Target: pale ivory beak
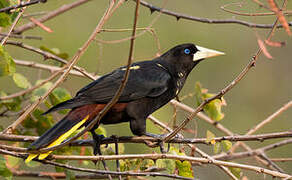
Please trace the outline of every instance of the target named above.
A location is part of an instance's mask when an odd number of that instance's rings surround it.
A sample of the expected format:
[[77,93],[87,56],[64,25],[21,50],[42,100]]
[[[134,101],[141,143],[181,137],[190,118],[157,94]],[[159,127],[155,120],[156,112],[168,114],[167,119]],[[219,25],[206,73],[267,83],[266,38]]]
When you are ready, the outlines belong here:
[[205,47],[196,46],[199,51],[196,52],[193,56],[193,61],[195,61],[203,59],[217,56],[224,55],[225,53],[210,49],[204,48]]

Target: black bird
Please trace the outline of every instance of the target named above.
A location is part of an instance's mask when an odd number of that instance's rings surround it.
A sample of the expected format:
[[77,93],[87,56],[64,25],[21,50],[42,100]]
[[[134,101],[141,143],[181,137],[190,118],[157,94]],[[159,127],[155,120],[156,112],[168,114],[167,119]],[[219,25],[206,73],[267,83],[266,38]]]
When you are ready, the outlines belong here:
[[[197,46],[192,43],[179,45],[171,49],[162,55],[150,61],[144,61],[131,64],[129,77],[126,85],[118,101],[99,122],[105,124],[114,124],[124,122],[130,122],[130,128],[133,134],[140,136],[144,135],[154,137],[160,137],[162,136],[146,132],[146,118],[152,113],[167,103],[172,99],[176,97],[182,88],[189,74],[196,65],[203,59],[225,54],[224,53]],[[63,109],[71,109],[71,111],[61,120],[29,146],[30,149],[38,149],[46,147],[51,147],[59,144],[80,127],[88,125],[112,98],[120,85],[127,67],[123,66],[101,77],[78,91],[75,97],[67,101],[61,103],[48,110],[45,114]],[[92,135],[95,142],[100,141],[99,136],[95,134],[95,130],[100,124],[96,124],[91,130]],[[39,154],[31,154],[26,161],[27,163]],[[44,159],[50,152],[39,155],[39,159]]]

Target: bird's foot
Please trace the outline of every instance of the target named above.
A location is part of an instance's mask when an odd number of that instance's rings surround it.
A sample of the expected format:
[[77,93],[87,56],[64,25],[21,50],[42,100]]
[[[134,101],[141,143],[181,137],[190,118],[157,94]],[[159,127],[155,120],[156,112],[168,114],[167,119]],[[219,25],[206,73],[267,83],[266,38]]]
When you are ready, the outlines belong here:
[[101,155],[101,148],[100,148],[102,140],[106,137],[103,135],[98,135],[94,132],[93,134],[92,132],[92,136],[94,141],[93,144],[94,142],[93,147],[93,154],[96,155],[98,154]]
[[[158,142],[150,143],[151,142],[146,142],[146,143],[148,146],[153,148],[154,147],[158,147],[159,145],[161,153],[165,153],[169,152],[170,146],[169,142],[168,144],[167,151],[164,146],[165,142],[163,142],[163,139],[169,135],[170,134],[157,134],[147,133],[146,131],[145,135],[151,137],[158,139]],[[175,138],[179,138],[179,135],[176,135]]]

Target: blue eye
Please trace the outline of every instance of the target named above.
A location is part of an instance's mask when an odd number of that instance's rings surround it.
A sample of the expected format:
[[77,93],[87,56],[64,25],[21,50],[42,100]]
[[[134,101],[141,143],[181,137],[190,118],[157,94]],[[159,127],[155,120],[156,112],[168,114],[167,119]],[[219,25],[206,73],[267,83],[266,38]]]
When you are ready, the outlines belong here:
[[190,50],[189,49],[185,49],[184,52],[186,54],[190,54]]

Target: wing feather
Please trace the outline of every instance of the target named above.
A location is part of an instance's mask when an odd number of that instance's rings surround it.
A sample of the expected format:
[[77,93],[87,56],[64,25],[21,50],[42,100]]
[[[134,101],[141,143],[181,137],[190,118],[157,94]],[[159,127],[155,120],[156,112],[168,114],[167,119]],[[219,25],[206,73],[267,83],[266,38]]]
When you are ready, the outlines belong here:
[[[118,102],[128,102],[145,97],[155,97],[159,96],[165,92],[168,88],[168,84],[171,80],[171,76],[165,68],[158,66],[156,61],[142,61],[144,62],[135,63],[131,66],[139,67],[131,69],[127,83],[120,97]],[[84,105],[91,104],[104,104],[109,102],[112,98],[118,89],[124,77],[125,71],[125,67],[122,67],[110,73],[105,75],[81,89],[74,98],[59,104],[55,106],[48,110],[45,114],[58,110],[65,109],[73,109]]]
[[[120,97],[119,102],[126,102],[135,100],[140,98],[147,97],[156,97],[162,94],[167,90],[169,82],[171,78],[170,74],[165,70],[157,65],[152,61],[144,61],[146,62],[132,64],[132,66],[139,67],[138,69],[134,69],[130,70],[130,74],[126,85]],[[125,71],[123,66],[109,74],[104,76],[100,79],[90,84],[86,87],[81,90],[77,93],[77,98],[84,101],[93,101],[96,103],[107,103],[112,98],[119,87],[124,76]]]

